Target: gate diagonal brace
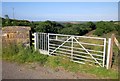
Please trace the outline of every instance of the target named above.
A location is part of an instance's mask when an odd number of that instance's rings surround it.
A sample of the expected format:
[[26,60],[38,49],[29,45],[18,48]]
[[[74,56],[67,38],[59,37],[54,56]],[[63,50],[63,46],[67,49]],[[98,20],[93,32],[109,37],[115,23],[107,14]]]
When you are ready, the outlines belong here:
[[91,53],[90,55],[90,52],[86,49],[85,48],[80,42],[77,41],[79,40],[77,40],[73,37],[80,46],[92,57],[102,68],[102,66],[96,59],[96,57],[95,59]]
[[71,39],[71,37],[69,38],[65,41],[59,46],[51,53],[49,54],[51,55],[53,53],[62,46]]

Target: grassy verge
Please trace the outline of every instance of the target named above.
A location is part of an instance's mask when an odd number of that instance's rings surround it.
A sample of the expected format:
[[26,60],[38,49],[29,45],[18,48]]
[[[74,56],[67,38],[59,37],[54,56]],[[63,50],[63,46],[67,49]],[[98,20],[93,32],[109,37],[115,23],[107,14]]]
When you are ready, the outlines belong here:
[[61,67],[68,71],[78,73],[85,73],[94,75],[99,78],[109,78],[114,79],[118,78],[118,73],[117,71],[112,69],[108,70],[104,68],[94,66],[94,65],[92,66],[87,64],[83,65],[81,64],[75,63],[71,61],[67,58],[63,59],[63,57],[62,57],[54,56],[49,56],[49,57],[46,55],[41,54],[37,51],[35,51],[31,48],[30,47],[24,48],[24,47],[20,45],[18,46],[14,45],[10,45],[8,46],[3,48],[3,58],[4,60],[13,61],[21,63],[32,62],[37,62],[41,64],[42,65],[55,69]]
[[88,64],[86,64],[84,65],[73,62],[66,58],[67,59],[62,59],[62,57],[48,57],[48,62],[47,60],[46,65],[50,67],[55,69],[56,68],[62,67],[66,70],[70,71],[71,72],[80,73],[78,72],[82,73],[85,73],[94,75],[98,78],[111,78],[111,79],[115,78],[113,79],[118,78],[118,74],[117,76],[118,72],[117,71],[112,69],[108,70],[105,68],[97,67],[93,65],[94,66],[92,66]]
[[47,61],[47,57],[49,56],[41,54],[37,51],[34,51],[33,48],[27,47],[25,48],[22,46],[21,45],[17,46],[13,44],[14,45],[8,45],[8,46],[3,48],[3,52],[2,56],[4,60],[13,61],[21,63],[30,62],[40,62],[38,63],[43,64]]

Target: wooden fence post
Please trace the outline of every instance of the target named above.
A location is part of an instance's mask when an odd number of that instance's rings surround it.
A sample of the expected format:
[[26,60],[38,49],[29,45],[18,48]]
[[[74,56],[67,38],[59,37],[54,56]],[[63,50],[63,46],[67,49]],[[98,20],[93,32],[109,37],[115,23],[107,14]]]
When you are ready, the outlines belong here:
[[110,48],[111,46],[110,51],[110,64],[109,66],[111,69],[113,55],[113,48],[115,35],[113,34],[112,33],[111,40],[111,44]]
[[110,39],[109,38],[108,47],[108,51],[107,64],[107,69],[111,68],[112,64],[113,52],[113,47],[115,35],[113,33]]
[[117,39],[116,38],[115,36],[114,41],[115,43],[119,50],[120,50],[120,45]]

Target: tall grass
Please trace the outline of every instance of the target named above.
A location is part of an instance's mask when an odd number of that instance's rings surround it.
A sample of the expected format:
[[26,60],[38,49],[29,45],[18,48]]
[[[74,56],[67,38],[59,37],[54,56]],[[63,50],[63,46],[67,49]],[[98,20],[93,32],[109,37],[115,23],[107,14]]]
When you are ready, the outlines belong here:
[[47,61],[47,57],[49,56],[41,54],[40,55],[39,51],[35,51],[32,47],[24,47],[21,45],[9,44],[11,45],[9,45],[5,47],[3,47],[3,56],[2,54],[3,59],[11,61],[15,61],[20,63],[31,62],[40,62],[38,63],[43,64]]
[[56,69],[60,67],[61,67],[66,70],[71,72],[80,73],[85,73],[94,75],[98,78],[112,78],[110,79],[116,78],[114,79],[118,78],[118,72],[114,70],[108,70],[105,68],[97,67],[93,65],[92,66],[86,63],[85,65],[80,64],[70,61],[69,58],[60,56],[49,56],[49,57],[46,55],[41,54],[39,51],[35,51],[32,47],[24,47],[21,45],[17,45],[11,44],[5,47],[3,47],[3,55],[2,55],[4,60],[12,61],[20,63],[33,62],[37,62],[46,67],[50,67],[51,68]]

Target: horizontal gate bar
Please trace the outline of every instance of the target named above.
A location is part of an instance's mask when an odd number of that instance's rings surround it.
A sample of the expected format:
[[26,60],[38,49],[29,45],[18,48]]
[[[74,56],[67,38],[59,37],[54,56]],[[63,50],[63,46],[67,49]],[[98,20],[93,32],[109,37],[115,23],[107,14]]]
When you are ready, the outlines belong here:
[[[73,57],[75,61],[75,59],[86,61],[89,62],[95,63],[99,64],[98,63],[94,61],[88,60],[81,58]],[[101,64],[101,63],[100,62],[100,64]]]
[[[71,53],[61,51],[57,51],[57,52],[62,53],[69,55],[71,55]],[[55,51],[50,49],[49,49],[51,51]]]
[[[59,49],[61,50],[71,52],[71,50],[60,48]],[[49,47],[52,48],[57,48],[55,47]]]
[[[95,44],[89,43],[79,42],[82,44],[95,46],[103,46],[105,45]],[[76,43],[78,42],[73,42]]]
[[[91,57],[83,56],[84,55],[79,55],[74,53],[73,55],[76,56],[78,56],[86,58],[90,58],[91,60]],[[97,60],[104,61],[102,59],[96,58]]]
[[[74,49],[74,52],[85,54],[89,54],[88,53],[79,51],[75,51]],[[95,56],[103,57],[103,55],[96,54],[90,53]]]
[[85,36],[80,36],[70,35],[58,34],[48,33],[51,35],[64,36],[72,36],[76,37],[87,38],[98,39],[102,40],[106,38],[97,37],[93,37]]
[[[103,51],[99,51],[87,49],[89,51],[101,53],[103,53]],[[85,50],[82,48],[78,48],[74,47],[72,48],[76,49]]]
[[96,63],[95,61],[88,60],[81,58],[73,57],[74,61],[75,59],[85,61],[89,62]]
[[[105,45],[95,44],[94,44],[81,42],[79,43],[87,45],[99,46],[103,46]],[[55,41],[64,42],[64,40],[60,40],[56,39],[58,40],[54,39],[49,39],[50,41],[54,40]],[[76,43],[78,42],[74,42],[72,43]],[[72,41],[67,41],[70,42]]]
[[[49,45],[55,46],[59,46],[60,45],[52,44],[50,43]],[[72,48],[69,46],[64,46],[66,45],[62,46],[60,47]]]

